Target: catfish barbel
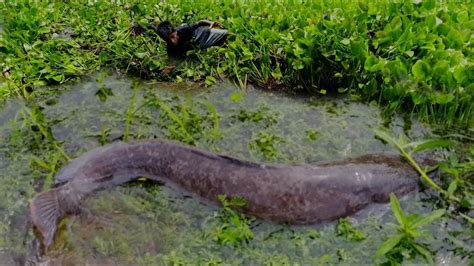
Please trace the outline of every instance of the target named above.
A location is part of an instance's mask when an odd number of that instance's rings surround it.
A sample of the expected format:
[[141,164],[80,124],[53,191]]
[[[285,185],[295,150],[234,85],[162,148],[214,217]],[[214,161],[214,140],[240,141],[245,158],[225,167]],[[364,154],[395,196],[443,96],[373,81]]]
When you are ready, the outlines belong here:
[[52,244],[59,220],[69,214],[74,214],[80,212],[82,201],[95,192],[112,186],[121,184],[142,176],[188,191],[211,203],[218,203],[217,196],[244,197],[247,203],[241,210],[246,214],[277,223],[305,224],[331,220],[353,214],[371,203],[378,202],[387,202],[392,192],[400,196],[417,189],[418,183],[418,175],[412,167],[399,156],[379,154],[366,155],[352,159],[329,162],[323,162],[312,165],[268,165],[250,162],[222,155],[218,155],[173,142],[157,141],[141,141],[128,143],[115,143],[91,150],[69,163],[56,174],[54,181],[65,184],[38,194],[29,203],[29,214],[32,223],[46,248]]

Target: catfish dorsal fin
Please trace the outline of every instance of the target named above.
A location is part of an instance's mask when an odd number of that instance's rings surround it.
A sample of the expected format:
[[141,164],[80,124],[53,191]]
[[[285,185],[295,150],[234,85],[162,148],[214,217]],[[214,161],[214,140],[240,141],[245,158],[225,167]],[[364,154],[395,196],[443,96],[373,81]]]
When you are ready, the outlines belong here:
[[41,237],[42,238],[43,244],[46,248],[52,244],[56,233],[58,220],[61,218],[61,212],[59,208],[58,196],[60,188],[56,188],[45,192],[40,193],[31,200],[29,206],[29,216],[34,227]]

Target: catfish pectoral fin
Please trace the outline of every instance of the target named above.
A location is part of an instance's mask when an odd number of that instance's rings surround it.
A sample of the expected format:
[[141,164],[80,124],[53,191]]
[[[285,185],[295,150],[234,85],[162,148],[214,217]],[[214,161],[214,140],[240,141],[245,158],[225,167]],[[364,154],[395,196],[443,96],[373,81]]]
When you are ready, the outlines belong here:
[[58,196],[59,192],[59,188],[55,188],[48,191],[40,193],[34,198],[30,201],[29,208],[29,217],[36,231],[40,236],[45,247],[46,248],[50,246],[53,242],[54,238],[57,228],[57,224],[61,216],[61,212],[59,208]]

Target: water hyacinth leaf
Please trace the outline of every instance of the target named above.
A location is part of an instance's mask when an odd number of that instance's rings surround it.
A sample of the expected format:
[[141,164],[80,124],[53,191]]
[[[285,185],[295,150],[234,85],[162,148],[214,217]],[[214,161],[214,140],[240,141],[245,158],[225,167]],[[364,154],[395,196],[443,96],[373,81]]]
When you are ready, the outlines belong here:
[[455,98],[456,97],[452,94],[448,93],[438,93],[436,92],[430,95],[430,99],[435,103],[440,104],[446,104],[452,102]]
[[468,21],[469,17],[468,11],[464,10],[457,13],[457,17],[456,17],[458,22],[463,22]]
[[415,105],[419,105],[427,102],[428,98],[423,94],[419,94],[419,93],[414,92],[410,94],[412,100]]
[[367,12],[368,10],[368,8],[367,3],[363,2],[364,1],[359,1],[358,4],[358,6],[362,11]]
[[389,238],[383,242],[376,252],[375,255],[376,258],[379,258],[383,256],[388,252],[394,248],[397,245],[397,243],[398,245],[403,237],[404,236],[399,234]]
[[443,60],[436,63],[433,69],[433,74],[436,76],[440,77],[445,75],[448,70],[449,72],[449,62],[445,60]]
[[374,72],[378,71],[382,69],[384,65],[384,61],[380,60],[376,57],[374,55],[370,55],[366,60],[364,65],[364,69],[370,72]]
[[389,73],[393,76],[399,80],[404,79],[408,74],[408,72],[405,66],[401,60],[397,58],[397,60],[387,62],[385,65],[385,69],[389,70]]
[[350,44],[350,40],[346,38],[340,41],[340,42],[345,45],[349,45]]
[[365,62],[365,60],[368,54],[367,50],[368,50],[366,43],[362,40],[358,40],[360,41],[351,41],[351,50],[353,55],[357,57],[360,61]]
[[366,62],[365,60],[364,68],[367,70],[371,69],[372,67],[378,63],[378,58],[373,55],[369,55],[371,56],[367,57]]
[[451,45],[452,48],[457,48],[462,47],[462,46],[464,42],[463,37],[460,32],[452,28],[451,28],[448,33],[447,35],[448,41]]
[[402,20],[400,16],[396,16],[396,17],[392,19],[392,20],[389,24],[391,30],[401,29],[403,24]]
[[[378,11],[378,6],[373,2],[369,2],[368,11],[367,13],[370,15],[376,15]],[[380,18],[379,19],[380,21]]]
[[464,67],[462,66],[456,66],[454,69],[453,75],[457,82],[460,83],[461,83],[466,79],[467,75],[467,74]]
[[422,4],[423,8],[428,9],[426,10],[431,10],[435,8],[436,6],[436,0],[423,0]]
[[412,68],[412,72],[414,76],[420,80],[425,80],[430,79],[430,72],[431,70],[429,64],[422,60],[418,60],[413,66]]

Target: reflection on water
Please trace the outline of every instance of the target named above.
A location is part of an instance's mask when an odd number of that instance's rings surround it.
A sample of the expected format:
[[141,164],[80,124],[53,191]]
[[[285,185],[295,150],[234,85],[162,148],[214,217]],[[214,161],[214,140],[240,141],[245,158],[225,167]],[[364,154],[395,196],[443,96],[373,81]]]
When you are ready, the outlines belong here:
[[[55,88],[63,92],[58,95],[45,92],[37,101],[26,106],[18,101],[6,102],[0,114],[0,192],[4,198],[0,203],[0,260],[8,263],[21,262],[24,253],[25,215],[27,201],[37,192],[54,169],[48,169],[49,164],[60,166],[65,162],[55,149],[43,144],[51,136],[61,143],[67,154],[73,158],[103,143],[123,139],[128,129],[129,139],[165,139],[192,140],[198,147],[249,160],[272,163],[309,163],[322,160],[338,159],[376,152],[395,152],[375,138],[372,129],[380,127],[384,123],[378,107],[349,101],[347,98],[329,99],[310,99],[270,93],[252,89],[241,91],[229,83],[224,82],[206,90],[192,85],[137,82],[127,78],[100,74],[77,83]],[[61,264],[77,262],[95,264],[148,264],[165,263],[176,264],[229,263],[233,264],[298,262],[308,264],[335,263],[370,263],[377,247],[394,230],[384,225],[385,221],[394,221],[387,205],[375,206],[352,218],[367,236],[365,241],[352,242],[341,236],[336,236],[333,223],[309,226],[284,226],[255,221],[252,226],[256,238],[240,247],[222,246],[215,241],[214,232],[219,225],[216,219],[217,208],[180,194],[167,187],[138,182],[101,192],[87,202],[85,214],[67,219],[54,251],[45,260]],[[419,194],[403,202],[403,208],[409,212],[426,212]],[[410,129],[405,132],[411,139],[421,139],[430,132],[412,120]],[[267,156],[261,136],[276,136],[279,144],[271,146],[276,156]],[[390,130],[397,134],[403,133],[404,123],[402,119],[395,117],[390,124]],[[434,226],[430,229],[437,235],[445,234],[444,229]],[[442,238],[432,240],[433,246],[441,249]],[[176,116],[184,122],[184,128],[176,127]],[[212,108],[217,111],[218,123]],[[38,124],[49,125],[42,129]],[[217,124],[221,132],[216,133]]]

